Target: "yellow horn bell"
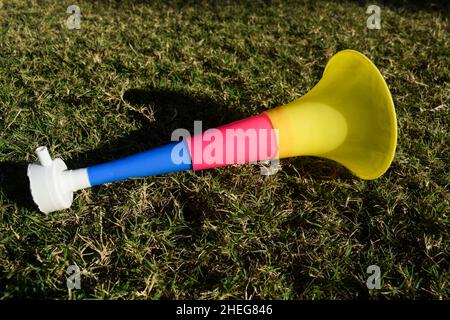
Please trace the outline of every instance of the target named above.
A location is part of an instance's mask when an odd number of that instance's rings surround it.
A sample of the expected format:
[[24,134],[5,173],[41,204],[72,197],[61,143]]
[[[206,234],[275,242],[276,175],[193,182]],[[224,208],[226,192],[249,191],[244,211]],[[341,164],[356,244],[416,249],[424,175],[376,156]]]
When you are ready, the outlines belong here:
[[365,55],[353,50],[344,50],[333,56],[326,66],[322,78],[319,83],[304,96],[286,105],[266,111],[274,128],[278,129],[279,157],[284,158],[294,156],[317,156],[327,158],[338,162],[345,166],[357,176],[363,179],[375,179],[382,175],[389,167],[395,154],[397,135],[397,127],[396,116],[393,101],[387,85],[378,69]]

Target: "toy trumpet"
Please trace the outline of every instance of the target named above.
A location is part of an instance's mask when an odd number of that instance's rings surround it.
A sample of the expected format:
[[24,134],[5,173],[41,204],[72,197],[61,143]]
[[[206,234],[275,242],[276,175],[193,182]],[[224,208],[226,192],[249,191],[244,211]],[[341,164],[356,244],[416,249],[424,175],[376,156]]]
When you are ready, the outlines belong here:
[[196,134],[191,137],[117,160],[80,169],[69,170],[61,158],[51,159],[46,147],[38,147],[36,151],[39,161],[28,165],[28,175],[33,199],[41,211],[45,213],[68,208],[72,205],[74,191],[124,179],[149,176],[187,170],[200,170],[233,164],[299,156],[316,156],[334,160],[346,167],[356,176],[363,179],[374,179],[380,177],[389,167],[394,157],[397,138],[397,124],[393,101],[387,85],[378,69],[366,56],[354,50],[345,50],[334,55],[326,65],[322,78],[307,94],[289,104],[277,107],[254,116]]

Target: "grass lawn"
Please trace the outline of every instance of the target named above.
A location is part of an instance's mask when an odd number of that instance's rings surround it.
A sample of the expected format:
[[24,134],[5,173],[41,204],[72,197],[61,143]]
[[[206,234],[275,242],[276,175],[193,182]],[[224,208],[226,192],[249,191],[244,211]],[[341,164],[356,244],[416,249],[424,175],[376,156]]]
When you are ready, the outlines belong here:
[[[381,30],[369,30],[366,26],[368,3],[361,1],[201,1],[188,4],[165,1],[12,1],[3,1],[0,10],[0,299],[15,297],[57,298],[206,299],[385,299],[406,298],[449,299],[449,268],[450,56],[449,6],[443,1],[413,5],[406,1],[378,2],[381,9]],[[73,168],[96,164],[169,142],[171,132],[177,128],[193,129],[193,120],[203,120],[203,127],[211,127],[261,112],[302,96],[320,80],[325,64],[334,53],[347,48],[363,52],[379,67],[390,88],[396,108],[399,130],[397,153],[390,169],[383,177],[372,181],[359,180],[333,161],[310,157],[281,160],[282,170],[270,177],[260,176],[258,165],[243,165],[130,180],[77,192],[72,208],[43,216],[34,206],[29,197],[26,164],[35,160],[34,148],[46,144],[53,155],[61,157]],[[81,270],[81,290],[66,289],[66,267],[76,263]],[[66,29],[66,8],[73,3],[81,8],[81,29]],[[366,283],[369,265],[379,265],[381,272],[381,289],[368,290]]]

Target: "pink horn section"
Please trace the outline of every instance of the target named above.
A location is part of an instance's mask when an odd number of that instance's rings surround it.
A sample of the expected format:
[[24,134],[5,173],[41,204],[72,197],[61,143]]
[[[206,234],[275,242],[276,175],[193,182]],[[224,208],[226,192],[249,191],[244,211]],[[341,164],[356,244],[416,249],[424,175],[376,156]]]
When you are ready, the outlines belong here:
[[193,170],[200,170],[235,164],[253,162],[272,159],[276,158],[278,154],[277,135],[268,116],[264,113],[259,115],[240,120],[214,129],[209,129],[202,133],[191,137],[188,141],[188,145],[192,161]]

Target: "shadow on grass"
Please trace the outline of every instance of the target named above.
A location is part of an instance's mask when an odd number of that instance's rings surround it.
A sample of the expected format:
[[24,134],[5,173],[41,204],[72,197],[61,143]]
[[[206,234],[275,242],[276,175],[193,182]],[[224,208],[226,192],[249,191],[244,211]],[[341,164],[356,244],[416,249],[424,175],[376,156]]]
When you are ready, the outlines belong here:
[[32,199],[31,194],[29,187],[29,181],[27,175],[27,166],[28,164],[24,161],[15,162],[11,161],[6,161],[4,162],[0,162],[0,192],[2,192],[6,198],[18,205],[20,207],[25,208],[31,210],[35,210],[36,208]]
[[[347,2],[353,2],[363,7],[366,7],[372,4],[375,4],[381,7],[389,7],[390,9],[409,12],[415,12],[420,11],[433,12],[448,13],[450,6],[448,0],[436,0],[432,1],[414,0],[380,0],[374,3],[368,0],[347,0]],[[186,7],[198,7],[199,10],[209,7],[216,11],[223,10],[227,7],[233,5],[237,7],[253,8],[254,7],[267,7],[280,5],[282,1],[272,0],[266,0],[258,2],[247,1],[241,2],[223,2],[219,1],[203,2],[198,3],[194,2],[180,1],[173,1],[165,3],[160,8],[162,9],[166,7],[182,9]],[[106,4],[111,7],[118,9],[128,5],[127,1],[117,0],[101,0],[100,3]],[[151,0],[138,0],[132,2],[135,4],[142,4],[155,5],[155,1]],[[314,8],[314,2],[308,3],[309,8]],[[302,2],[298,1],[299,6],[306,6]],[[336,2],[329,0],[322,0],[322,2]],[[444,18],[448,18],[448,16],[443,14]]]
[[[92,151],[74,155],[67,163],[70,168],[83,167],[119,158],[165,144],[170,142],[171,134],[176,128],[183,128],[193,132],[194,121],[201,120],[203,130],[214,127],[240,119],[247,116],[232,109],[227,105],[205,96],[197,96],[171,90],[150,88],[151,89],[130,89],[124,93],[123,99],[133,106],[136,110],[126,112],[129,119],[134,121],[142,128],[113,141],[109,141]],[[148,115],[153,115],[154,120]]]
[[286,161],[285,165],[283,165],[283,171],[289,175],[295,175],[299,174],[306,178],[311,178],[315,180],[331,180],[339,178],[340,180],[347,181],[358,179],[344,166],[334,161],[328,159],[310,156],[305,156],[303,157],[297,157]]
[[[133,111],[125,110],[130,121],[136,122],[140,129],[113,140],[109,141],[90,151],[73,155],[70,159],[64,159],[70,169],[80,168],[120,158],[170,142],[171,133],[178,128],[184,128],[192,132],[195,120],[202,120],[203,129],[214,127],[240,119],[248,116],[232,109],[226,104],[217,101],[207,96],[197,96],[186,93],[163,89],[150,88],[146,89],[130,89],[124,93],[123,99],[135,107]],[[15,203],[20,207],[32,210],[37,209],[32,200],[27,173],[27,163],[23,161],[19,162],[8,161],[0,163],[0,191],[11,201]],[[148,118],[148,114],[153,114],[154,120]]]
[[[123,99],[133,106],[133,111],[126,110],[129,119],[134,121],[141,129],[131,132],[117,139],[109,141],[90,151],[77,154],[66,160],[67,166],[72,169],[84,167],[116,159],[149,149],[169,142],[171,134],[176,128],[184,128],[192,132],[194,120],[202,120],[203,130],[244,118],[251,115],[239,113],[226,104],[205,96],[195,96],[187,93],[161,89],[150,88],[148,89],[130,89],[124,93]],[[36,208],[32,200],[29,188],[29,181],[26,173],[27,169],[27,162],[0,162],[0,189],[7,198],[21,207],[34,210]],[[347,179],[352,179],[351,174],[344,168],[331,160],[309,157],[290,159],[288,165],[283,168],[288,174],[299,174],[318,179],[332,179],[338,176]]]
[[373,3],[367,0],[348,0],[348,1],[357,3],[358,5],[366,7],[372,4],[376,4],[382,8],[385,7],[401,12],[416,12],[420,11],[431,12],[436,12],[443,13],[443,16],[446,20],[448,17],[445,13],[449,13],[449,4],[448,0],[436,0],[432,1],[414,0],[383,0]]

